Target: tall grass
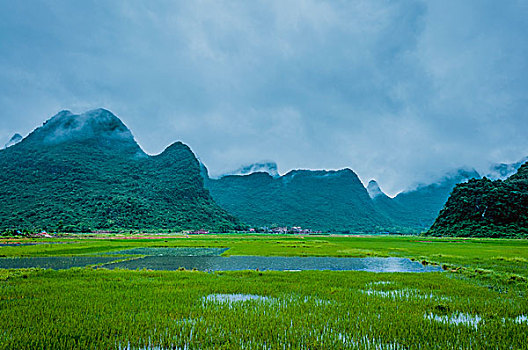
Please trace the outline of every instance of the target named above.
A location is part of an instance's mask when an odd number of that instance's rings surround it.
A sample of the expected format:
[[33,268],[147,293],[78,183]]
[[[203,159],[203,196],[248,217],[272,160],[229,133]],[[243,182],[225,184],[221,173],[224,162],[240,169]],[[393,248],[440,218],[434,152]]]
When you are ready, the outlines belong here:
[[[458,239],[435,239],[419,237],[240,236],[222,235],[185,238],[99,240],[95,239],[64,239],[65,244],[0,247],[0,256],[14,257],[21,256],[112,256],[124,258],[123,250],[145,247],[202,247],[231,248],[222,255],[311,256],[399,256],[442,265],[447,272],[422,274],[314,271],[292,272],[261,272],[253,271],[208,273],[185,271],[137,271],[78,268],[58,271],[34,269],[0,270],[0,349],[113,349],[179,348],[184,349],[216,348],[277,349],[288,348],[417,349],[476,348],[528,349],[528,240]],[[244,301],[207,297],[216,294],[248,294],[255,296]]]
[[[302,272],[226,272],[222,273],[98,270],[76,268],[69,270],[3,270],[0,280],[0,348],[12,349],[39,348],[53,349],[120,348],[300,348],[439,348],[526,348],[527,323],[518,317],[528,314],[528,301],[516,293],[500,293],[439,273],[415,274],[378,274],[359,272],[308,271]],[[206,296],[216,294],[256,294],[267,298],[242,301],[222,301]],[[442,322],[460,314],[480,318],[477,327],[471,324]]]

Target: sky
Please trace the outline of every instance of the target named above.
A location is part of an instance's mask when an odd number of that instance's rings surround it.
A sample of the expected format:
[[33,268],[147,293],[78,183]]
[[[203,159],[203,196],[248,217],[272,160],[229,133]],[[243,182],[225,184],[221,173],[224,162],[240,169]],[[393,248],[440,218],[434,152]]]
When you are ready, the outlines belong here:
[[4,144],[16,131],[25,136],[63,108],[78,113],[100,107],[107,108],[123,120],[147,154],[158,154],[174,141],[186,142],[214,176],[256,161],[274,160],[283,174],[292,169],[353,169],[365,183],[374,178],[389,195],[439,178],[446,172],[463,166],[484,170],[490,163],[517,161],[528,154],[528,0],[455,0],[259,1],[144,1],[90,0],[78,1],[0,0],[0,144]]

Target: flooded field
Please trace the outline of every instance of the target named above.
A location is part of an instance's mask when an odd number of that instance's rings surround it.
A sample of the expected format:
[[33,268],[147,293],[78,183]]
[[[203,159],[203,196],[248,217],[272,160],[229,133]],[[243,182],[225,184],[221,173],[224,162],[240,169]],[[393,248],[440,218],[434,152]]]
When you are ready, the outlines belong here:
[[314,349],[471,349],[490,348],[490,341],[498,345],[491,348],[526,349],[527,315],[527,300],[510,293],[497,297],[497,293],[486,288],[448,277],[448,273],[373,273],[358,271],[303,271],[296,273],[269,271],[233,271],[209,273],[186,271],[168,271],[88,269],[70,270],[0,270],[0,305],[3,315],[0,320],[0,348],[17,349],[22,348],[181,349],[207,349],[218,348],[263,349],[299,348]]
[[146,256],[148,257],[104,265],[111,269],[118,268],[129,269],[176,270],[183,268],[188,270],[213,271],[259,270],[288,271],[317,270],[350,271],[389,272],[424,272],[441,271],[441,267],[432,265],[424,266],[419,263],[403,258],[344,258],[322,257],[277,257],[243,256],[220,257],[216,256],[188,256],[184,257],[170,256]]
[[231,256],[227,257],[219,256],[229,249],[227,248],[173,247],[138,247],[136,248],[109,251],[93,256],[59,257],[34,257],[0,258],[0,268],[39,268],[62,269],[92,265],[97,264],[109,269],[124,269],[177,270],[181,269],[207,271],[237,271],[241,270],[278,271],[329,270],[338,271],[398,272],[431,272],[443,270],[438,266],[426,265],[404,258],[388,257],[349,258],[333,257],[295,257],[265,256]]
[[178,247],[174,248],[164,247],[141,247],[137,248],[116,251],[108,252],[105,254],[122,255],[136,255],[159,256],[177,256],[181,257],[188,256],[219,256],[223,253],[229,249],[227,248],[200,248]]
[[[47,348],[87,349],[209,349],[216,348],[265,349],[299,348],[312,349],[528,349],[527,249],[528,243],[521,241],[491,240],[470,240],[455,244],[445,240],[425,243],[412,237],[290,237],[264,236],[246,237],[221,236],[150,240],[68,240],[68,244],[50,244],[5,246],[0,249],[0,311],[0,349]],[[17,267],[43,267],[48,269],[12,269]]]
[[[63,269],[93,265],[98,265],[110,269],[116,268],[134,270],[138,269],[161,270],[176,270],[225,271],[253,270],[266,271],[287,271],[292,272],[308,270],[357,271],[380,272],[429,272],[442,271],[441,266],[425,265],[403,258],[343,258],[321,257],[274,257],[240,256],[223,257],[212,255],[221,253],[226,250],[220,249],[196,252],[191,249],[184,249],[180,251],[168,248],[165,250],[145,248],[139,248],[132,250],[118,252],[121,254],[157,254],[125,260],[121,257],[91,256],[65,257],[36,257],[0,258],[0,269],[28,268]],[[203,253],[210,255],[191,255]]]
[[108,263],[117,260],[117,258],[109,257],[83,257],[80,256],[76,257],[38,257],[16,258],[0,258],[0,269],[36,268],[52,269],[56,270],[63,269],[68,269],[74,267],[82,267],[90,265]]

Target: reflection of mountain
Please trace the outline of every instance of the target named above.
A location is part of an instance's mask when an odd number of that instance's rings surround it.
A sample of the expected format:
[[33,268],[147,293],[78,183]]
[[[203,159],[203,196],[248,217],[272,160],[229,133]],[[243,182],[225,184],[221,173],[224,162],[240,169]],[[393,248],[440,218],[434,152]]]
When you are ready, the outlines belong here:
[[244,176],[226,176],[219,179],[207,179],[206,184],[216,202],[231,213],[246,223],[255,226],[300,226],[316,230],[330,230],[356,232],[379,232],[382,227],[389,225],[389,221],[375,209],[366,190],[355,173],[349,169],[344,169],[339,171],[318,171],[298,170],[292,171],[282,176],[275,178],[266,173],[255,173]]
[[435,235],[470,236],[499,237],[507,236],[511,237],[528,235],[528,161],[516,173],[505,180],[492,181],[486,178],[478,180],[473,180],[456,186],[443,209],[428,233]]
[[216,205],[203,185],[199,164],[191,150],[184,144],[176,142],[159,155],[149,156],[143,152],[135,141],[129,129],[112,113],[103,108],[78,115],[65,111],[59,113],[16,145],[0,151],[0,203],[0,229],[37,229],[79,231],[98,229],[169,229],[174,230],[203,228],[218,229],[232,229],[237,221]]

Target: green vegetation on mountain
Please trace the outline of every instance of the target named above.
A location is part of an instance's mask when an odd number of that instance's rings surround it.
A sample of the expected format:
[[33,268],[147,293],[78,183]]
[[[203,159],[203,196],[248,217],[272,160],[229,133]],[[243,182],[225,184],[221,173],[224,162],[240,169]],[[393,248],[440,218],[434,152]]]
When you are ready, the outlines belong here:
[[0,231],[11,230],[40,230],[82,232],[97,230],[168,230],[199,229],[230,230],[235,228],[238,221],[215,203],[203,185],[199,163],[190,149],[177,141],[158,156],[149,156],[140,149],[127,127],[109,111],[99,109],[79,115],[64,111],[58,114],[19,143],[0,152]]
[[480,176],[474,171],[459,171],[433,184],[420,186],[413,190],[400,193],[394,198],[390,198],[382,192],[374,181],[369,184],[369,193],[363,186],[356,174],[348,168],[337,172],[321,171],[293,171],[281,177],[273,177],[266,173],[255,173],[243,176],[225,176],[219,179],[208,179],[206,170],[202,173],[206,180],[206,184],[216,202],[247,224],[254,226],[300,226],[311,229],[344,232],[380,232],[419,233],[428,229],[434,221],[455,185],[470,178]]
[[528,235],[528,163],[525,163],[516,173],[505,180],[492,181],[486,178],[470,181],[456,186],[446,204],[431,228],[427,234],[441,236],[466,236],[489,237],[516,237]]
[[355,173],[350,168],[338,171],[316,171],[300,170],[292,171],[283,176],[275,178],[266,173],[255,173],[244,176],[225,176],[219,179],[206,179],[206,185],[217,203],[247,224],[260,227],[285,226],[298,226],[315,230],[325,230],[343,232],[378,232],[391,223],[376,210],[366,190]]
[[[255,227],[298,226],[313,230],[360,233],[392,232],[409,233],[423,232],[431,226],[456,184],[480,176],[474,171],[460,171],[437,182],[398,194],[395,198],[387,197],[374,182],[368,193],[353,170],[327,171],[294,170],[283,176],[272,176],[266,173],[255,173],[243,176],[233,175],[211,180],[188,146],[177,141],[158,156],[149,156],[142,151],[125,125],[109,111],[98,109],[78,116],[63,110],[21,141],[0,151],[0,231],[37,230],[78,232],[129,230],[156,230],[171,231],[203,229],[222,231],[241,229],[247,224]],[[526,165],[506,181],[475,180],[458,186],[430,232],[436,235],[518,236],[526,234]]]

